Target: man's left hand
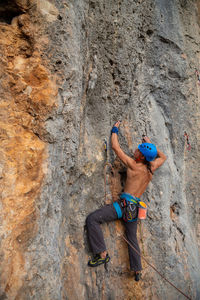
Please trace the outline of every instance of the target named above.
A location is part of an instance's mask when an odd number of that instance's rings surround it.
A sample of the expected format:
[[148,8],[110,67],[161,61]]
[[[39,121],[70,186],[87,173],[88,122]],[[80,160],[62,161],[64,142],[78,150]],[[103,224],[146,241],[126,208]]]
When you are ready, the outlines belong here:
[[117,121],[114,125],[113,127],[117,127],[117,129],[120,125],[120,121]]

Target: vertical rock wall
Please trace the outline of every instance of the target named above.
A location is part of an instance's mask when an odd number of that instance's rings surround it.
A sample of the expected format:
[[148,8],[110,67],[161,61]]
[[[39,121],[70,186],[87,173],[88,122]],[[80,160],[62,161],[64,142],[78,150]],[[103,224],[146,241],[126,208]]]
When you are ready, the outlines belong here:
[[26,258],[26,254],[38,231],[40,211],[37,206],[37,200],[40,196],[42,183],[47,171],[47,162],[48,152],[46,140],[48,134],[45,129],[45,122],[56,108],[57,98],[57,87],[54,77],[46,66],[47,62],[41,55],[44,48],[48,43],[48,38],[43,31],[43,27],[40,23],[40,13],[26,1],[2,1],[0,5],[0,26],[1,38],[0,45],[1,57],[0,61],[1,95],[0,105],[1,109],[0,129],[1,143],[1,160],[0,164],[1,172],[1,225],[0,229],[1,243],[0,289],[1,293],[1,299],[22,299],[17,295],[22,287],[23,291],[29,276],[28,269],[34,267],[30,257]]
[[[102,266],[94,270],[88,269],[87,262],[90,252],[84,227],[86,215],[104,204],[104,180],[106,179],[107,203],[115,200],[123,187],[124,168],[116,161],[109,142],[110,129],[114,121],[122,119],[119,138],[121,146],[130,155],[141,139],[142,134],[147,134],[168,157],[167,162],[156,173],[143,198],[148,205],[148,218],[142,225],[142,235],[138,232],[142,253],[159,271],[193,299],[200,299],[199,282],[200,212],[198,179],[199,161],[198,147],[199,143],[199,87],[194,68],[200,69],[199,38],[199,3],[191,0],[122,1],[86,0],[71,1],[45,0],[8,0],[0,3],[0,27],[1,35],[0,46],[1,144],[1,203],[0,252],[1,258],[0,271],[0,299],[182,299],[184,298],[143,261],[143,280],[137,283],[130,277],[127,246],[121,237],[123,230],[121,222],[103,225],[106,243],[112,259],[107,274]],[[103,172],[106,161],[103,144],[105,137],[108,142],[108,161],[114,165],[113,173],[108,167],[106,177]],[[187,150],[186,131],[189,136],[191,150]]]

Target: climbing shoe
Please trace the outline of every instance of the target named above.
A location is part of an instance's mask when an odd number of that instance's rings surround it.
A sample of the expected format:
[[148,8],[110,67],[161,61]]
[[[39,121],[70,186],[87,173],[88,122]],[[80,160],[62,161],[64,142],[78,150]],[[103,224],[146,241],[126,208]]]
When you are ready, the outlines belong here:
[[141,278],[141,272],[137,272],[137,274],[135,271],[135,281],[139,281]]
[[106,258],[101,258],[101,257],[98,253],[93,259],[88,261],[88,266],[92,267],[96,267],[102,264],[105,264],[106,267],[106,265],[110,260],[110,258],[107,253]]

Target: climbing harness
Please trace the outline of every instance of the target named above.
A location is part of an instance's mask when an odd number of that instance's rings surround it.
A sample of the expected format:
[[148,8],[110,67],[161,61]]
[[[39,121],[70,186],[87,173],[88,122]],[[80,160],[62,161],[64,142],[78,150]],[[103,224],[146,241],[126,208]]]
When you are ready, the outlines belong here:
[[195,69],[196,76],[197,76],[198,83],[200,86],[200,75],[197,69]]
[[138,198],[134,197],[131,195],[127,193],[123,193],[120,195],[121,207],[123,208],[123,212],[122,217],[125,222],[133,222],[137,220],[138,216],[138,202],[141,200]]
[[191,300],[193,300],[189,297],[178,288],[166,278],[151,264],[150,264],[144,256],[139,253],[140,252],[136,250],[138,249],[134,249],[136,248],[128,241],[124,235],[120,236],[123,238],[121,239],[124,239],[129,246],[142,258],[143,258],[146,263],[151,267],[165,280],[178,291],[188,299]]
[[130,202],[125,200],[124,198],[121,202],[121,205],[123,209],[123,212],[122,217],[125,222],[133,222],[137,220],[138,214],[138,207],[137,202],[135,203]]
[[120,195],[121,205],[122,209],[123,207],[123,212],[122,217],[125,222],[132,222],[137,220],[138,219],[143,220],[141,219],[146,219],[147,212],[147,208],[146,204],[139,199],[140,198],[135,197],[128,193],[123,193]]
[[187,150],[190,151],[191,149],[191,145],[189,141],[189,136],[185,130],[184,135],[186,139],[187,145]]

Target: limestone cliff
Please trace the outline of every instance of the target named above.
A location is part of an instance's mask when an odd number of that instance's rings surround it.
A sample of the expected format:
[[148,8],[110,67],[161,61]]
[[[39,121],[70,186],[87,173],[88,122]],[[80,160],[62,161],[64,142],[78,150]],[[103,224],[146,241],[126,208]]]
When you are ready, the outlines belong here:
[[[0,299],[53,299],[106,299],[185,299],[143,261],[143,278],[138,284],[130,277],[127,246],[122,239],[123,228],[120,222],[103,225],[106,243],[112,259],[107,274],[103,266],[93,270],[86,267],[90,252],[84,227],[86,216],[105,202],[104,196],[106,187],[107,203],[116,199],[123,187],[124,169],[115,159],[109,141],[111,127],[116,120],[122,119],[119,138],[123,150],[130,155],[145,133],[168,156],[167,162],[156,173],[143,198],[148,206],[148,218],[142,225],[142,234],[138,233],[142,253],[162,274],[193,299],[200,299],[199,279],[200,247],[199,155],[199,110],[200,86],[195,70],[200,71],[199,28],[200,2],[193,0],[108,0],[1,0],[0,5],[0,128],[1,148],[0,165],[1,195],[0,210],[1,214],[0,239]],[[109,168],[104,176],[106,157],[103,145],[105,137],[108,142],[108,160],[113,166],[113,172]],[[186,146],[189,141],[191,149]]]

